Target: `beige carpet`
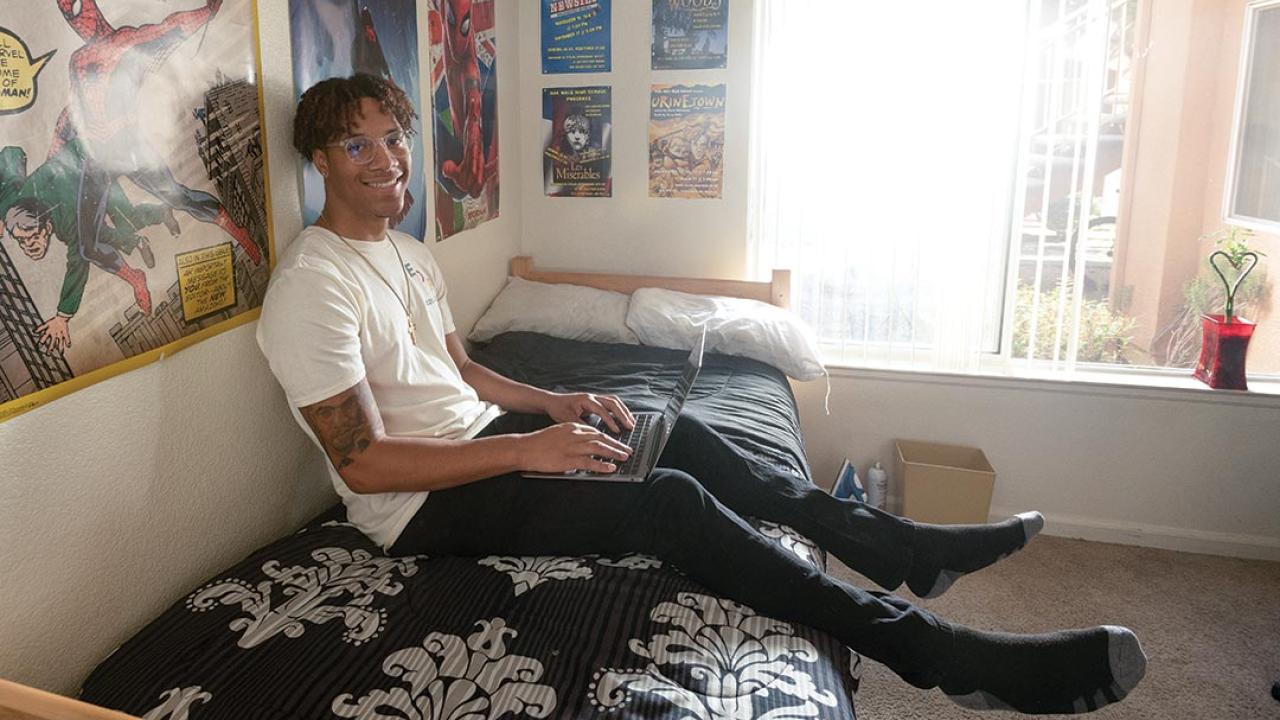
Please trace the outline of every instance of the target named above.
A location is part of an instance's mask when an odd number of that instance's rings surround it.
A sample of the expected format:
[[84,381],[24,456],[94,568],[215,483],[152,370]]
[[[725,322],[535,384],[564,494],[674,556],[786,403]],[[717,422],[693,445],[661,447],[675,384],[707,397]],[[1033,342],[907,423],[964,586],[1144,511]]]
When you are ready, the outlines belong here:
[[[1136,632],[1149,659],[1146,678],[1126,700],[1087,716],[1102,719],[1200,720],[1280,718],[1280,703],[1270,697],[1271,682],[1280,679],[1280,563],[1232,559],[1040,536],[1026,549],[992,567],[958,581],[945,596],[921,604],[946,619],[985,629],[1027,633],[1104,624],[1126,625]],[[918,691],[876,662],[864,661],[864,675],[856,706],[861,720],[940,720],[1011,717],[1009,713],[973,713],[951,703],[939,691]],[[866,588],[874,585],[833,561],[833,573]],[[905,587],[899,593],[915,601]]]

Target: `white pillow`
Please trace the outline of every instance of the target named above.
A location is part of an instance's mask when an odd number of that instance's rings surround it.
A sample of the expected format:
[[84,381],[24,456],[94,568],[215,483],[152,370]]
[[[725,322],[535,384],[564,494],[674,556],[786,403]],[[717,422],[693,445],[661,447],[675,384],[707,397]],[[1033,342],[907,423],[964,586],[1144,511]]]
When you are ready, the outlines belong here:
[[633,293],[626,321],[628,326],[644,344],[680,349],[691,349],[703,324],[707,327],[706,350],[751,358],[770,364],[797,380],[813,380],[825,374],[812,330],[794,314],[776,306],[753,300],[695,295],[657,288],[644,288]]
[[468,339],[474,342],[486,342],[501,333],[512,331],[536,332],[565,339],[615,343],[638,344],[638,338],[625,326],[629,299],[626,294],[576,285],[540,283],[512,277],[471,331]]

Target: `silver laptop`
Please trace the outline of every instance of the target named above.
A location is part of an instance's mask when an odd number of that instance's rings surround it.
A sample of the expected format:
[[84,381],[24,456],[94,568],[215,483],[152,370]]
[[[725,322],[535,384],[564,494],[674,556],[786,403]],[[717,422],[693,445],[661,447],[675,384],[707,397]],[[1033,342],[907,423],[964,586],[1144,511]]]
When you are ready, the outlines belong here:
[[663,412],[640,412],[634,414],[636,423],[634,428],[615,434],[610,432],[598,416],[592,416],[591,424],[599,430],[616,437],[633,450],[627,460],[618,464],[615,472],[607,473],[579,470],[563,473],[524,473],[525,478],[566,479],[619,482],[639,482],[646,479],[655,466],[670,436],[687,397],[702,366],[706,332],[704,326],[686,362],[680,378]]

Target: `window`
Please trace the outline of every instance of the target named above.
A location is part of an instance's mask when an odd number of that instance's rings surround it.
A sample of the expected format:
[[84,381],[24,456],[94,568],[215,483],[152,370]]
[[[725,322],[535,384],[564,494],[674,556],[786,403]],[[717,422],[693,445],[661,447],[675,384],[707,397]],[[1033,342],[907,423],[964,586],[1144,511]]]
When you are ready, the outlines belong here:
[[1124,179],[1123,149],[1130,122],[1137,0],[1032,1],[1028,25],[1027,86],[1028,108],[1022,129],[1012,253],[1015,270],[1009,302],[1013,313],[1004,337],[1012,358],[1071,366],[1075,362],[1124,363],[1136,321],[1114,310],[1111,289],[1121,190]]
[[[1199,348],[1198,313],[1217,310],[1218,295],[1203,262],[1212,245],[1204,237],[1224,227],[1223,198],[1247,0],[1181,7],[1144,0],[994,0],[980,4],[930,0],[902,3],[756,0],[751,143],[751,256],[757,271],[792,267],[795,309],[814,326],[830,362],[966,371],[993,367],[1067,372],[1079,369],[1191,367]],[[1244,315],[1264,323],[1279,304],[1273,284],[1258,270],[1242,290]],[[1256,336],[1249,357],[1250,375],[1280,372],[1280,327]],[[1244,135],[1245,155],[1280,151],[1275,111],[1257,110],[1271,134]],[[1272,69],[1280,50],[1269,23],[1260,20],[1251,53]],[[1241,162],[1242,188],[1280,179]],[[1254,243],[1273,263],[1280,260],[1280,238],[1260,234]],[[1252,86],[1273,89],[1280,75],[1270,69],[1256,75]],[[1277,202],[1277,190],[1260,193]]]
[[1226,201],[1232,220],[1248,227],[1274,231],[1280,228],[1280,0],[1252,4],[1248,11],[1242,55],[1241,76],[1237,115],[1232,144],[1231,175]]

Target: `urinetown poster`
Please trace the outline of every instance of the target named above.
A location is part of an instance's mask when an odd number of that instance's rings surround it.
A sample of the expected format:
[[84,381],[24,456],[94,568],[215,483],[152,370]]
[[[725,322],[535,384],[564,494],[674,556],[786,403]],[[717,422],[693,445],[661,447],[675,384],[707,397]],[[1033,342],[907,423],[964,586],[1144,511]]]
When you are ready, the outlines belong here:
[[494,0],[429,0],[430,56],[430,80],[434,153],[435,226],[437,241],[496,218],[499,211],[499,186],[495,6]]
[[725,112],[725,85],[661,85],[652,85],[649,130],[649,196],[665,198],[720,198],[722,189]]
[[[417,13],[414,0],[289,0],[290,25],[295,91],[297,97],[319,81],[333,77],[344,77],[360,72],[391,80],[405,92],[419,117],[423,117],[419,86]],[[402,216],[395,219],[394,228],[421,240],[426,233],[426,189],[423,142],[415,142],[412,153],[413,172],[410,178]],[[313,165],[307,162],[302,170],[303,218],[306,224],[314,223],[324,205],[323,180]],[[421,136],[422,125],[406,129]]]
[[50,0],[22,3],[21,12],[6,12],[0,20],[0,269],[0,420],[8,419],[82,387],[143,364],[256,317],[273,262],[259,93],[255,9],[251,0]]

